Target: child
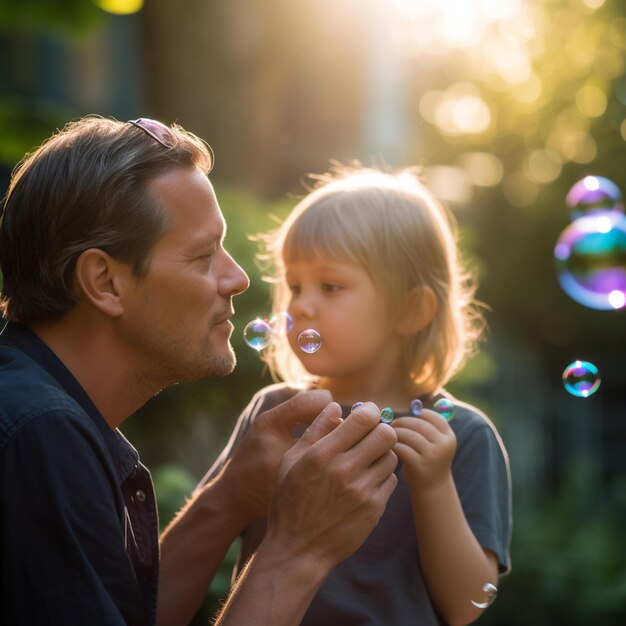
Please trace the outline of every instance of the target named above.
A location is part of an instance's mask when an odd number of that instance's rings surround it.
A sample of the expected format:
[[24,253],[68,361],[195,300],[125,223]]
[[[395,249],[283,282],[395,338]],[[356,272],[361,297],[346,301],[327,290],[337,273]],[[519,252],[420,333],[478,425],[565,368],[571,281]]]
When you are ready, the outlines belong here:
[[[451,397],[441,388],[459,369],[481,335],[484,325],[473,299],[474,288],[461,267],[452,217],[432,197],[410,169],[393,174],[374,170],[337,167],[319,180],[319,186],[300,202],[278,230],[262,237],[269,253],[264,256],[275,265],[273,314],[289,312],[294,324],[286,335],[278,335],[264,356],[272,371],[286,381],[259,391],[242,414],[231,440],[206,478],[217,474],[256,415],[310,385],[329,390],[348,418],[356,401],[369,401],[394,410],[392,426],[397,431],[398,485],[380,522],[360,549],[336,568],[317,593],[302,623],[308,626],[467,624],[480,616],[484,584],[496,585],[498,575],[509,570],[510,514],[510,482],[507,454],[493,424],[480,411]],[[237,573],[264,537],[264,520],[259,520],[244,531]],[[322,346],[310,354],[298,348],[297,335],[310,328],[321,334]],[[449,421],[427,407],[443,397],[454,402],[454,417]],[[410,409],[420,399],[424,410]]]

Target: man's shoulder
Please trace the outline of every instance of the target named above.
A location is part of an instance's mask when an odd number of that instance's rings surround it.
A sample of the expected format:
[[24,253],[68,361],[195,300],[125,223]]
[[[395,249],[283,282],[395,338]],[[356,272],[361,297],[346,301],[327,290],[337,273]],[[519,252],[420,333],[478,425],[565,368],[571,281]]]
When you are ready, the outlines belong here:
[[45,415],[60,413],[82,416],[83,412],[77,403],[45,369],[14,346],[0,344],[0,448],[19,429],[33,420]]

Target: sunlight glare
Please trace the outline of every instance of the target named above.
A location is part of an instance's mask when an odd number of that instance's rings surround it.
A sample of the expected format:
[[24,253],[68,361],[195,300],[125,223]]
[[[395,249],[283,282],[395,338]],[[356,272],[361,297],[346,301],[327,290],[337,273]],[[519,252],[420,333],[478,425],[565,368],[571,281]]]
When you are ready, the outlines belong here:
[[429,39],[438,41],[446,46],[461,48],[469,47],[481,41],[488,30],[495,26],[505,26],[519,17],[525,6],[525,0],[447,0],[443,2],[439,0],[390,0],[391,5],[401,21],[412,21],[414,26],[428,24]]

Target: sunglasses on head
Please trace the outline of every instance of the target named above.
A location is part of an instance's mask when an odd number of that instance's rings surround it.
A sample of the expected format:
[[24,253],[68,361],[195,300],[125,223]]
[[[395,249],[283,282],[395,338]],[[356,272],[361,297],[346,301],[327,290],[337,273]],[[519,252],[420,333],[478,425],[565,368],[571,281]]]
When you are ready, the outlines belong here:
[[[177,138],[174,132],[171,128],[159,121],[147,118],[139,118],[134,120],[129,120],[128,123],[140,129],[154,140],[167,149],[172,148],[177,142]],[[202,140],[200,140],[206,147],[210,155],[210,169],[212,168],[215,161],[214,153],[210,145]]]
[[176,142],[176,137],[170,128],[161,122],[147,118],[140,118],[133,120],[129,120],[128,123],[140,129],[164,147],[167,148],[171,148]]

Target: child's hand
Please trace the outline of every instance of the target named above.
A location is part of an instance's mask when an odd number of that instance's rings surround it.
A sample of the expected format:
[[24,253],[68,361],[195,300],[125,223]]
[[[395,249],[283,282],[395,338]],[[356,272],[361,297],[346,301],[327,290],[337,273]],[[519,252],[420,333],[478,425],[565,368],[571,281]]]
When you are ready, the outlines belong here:
[[448,422],[440,415],[432,410],[424,409],[420,417],[400,417],[395,419],[391,425],[397,431],[398,441],[394,448],[394,452],[403,463],[403,475],[410,488],[415,489],[429,488],[442,482],[449,477],[452,460],[456,450],[456,437]]

